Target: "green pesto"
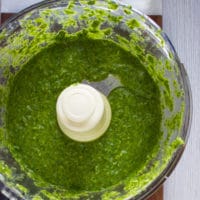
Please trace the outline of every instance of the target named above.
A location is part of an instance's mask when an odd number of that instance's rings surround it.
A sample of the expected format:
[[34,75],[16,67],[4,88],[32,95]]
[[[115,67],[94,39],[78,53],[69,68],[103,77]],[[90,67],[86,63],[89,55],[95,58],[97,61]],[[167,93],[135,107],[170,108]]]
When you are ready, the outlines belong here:
[[132,28],[131,29],[135,28],[140,27],[140,23],[135,19],[132,19],[128,21],[127,22],[128,27]]
[[[11,146],[11,150],[16,159],[20,157],[20,164],[24,166],[24,169],[32,171],[38,176],[48,183],[62,187],[71,191],[92,191],[102,189],[116,184],[130,175],[138,171],[156,146],[161,136],[160,127],[161,115],[159,93],[158,88],[138,59],[115,44],[111,42],[100,40],[94,40],[83,38],[79,38],[68,42],[68,40],[52,45],[31,59],[16,76],[11,88],[7,109],[7,121],[8,141]],[[112,109],[112,118],[110,126],[108,130],[103,137],[96,141],[84,144],[75,142],[66,137],[60,130],[57,124],[55,109],[56,100],[61,91],[66,87],[77,82],[81,82],[85,79],[91,81],[98,81],[106,78],[110,74],[118,75],[124,87],[117,89],[110,94],[108,98]]]
[[125,14],[130,15],[132,11],[130,9],[126,8],[124,8],[124,13],[127,13]]
[[[142,24],[145,20],[141,15],[141,19],[130,18],[132,11],[130,7],[123,7],[124,16],[115,15],[99,8],[94,9],[89,7],[95,4],[102,6],[98,1],[91,0],[89,1],[81,0],[82,5],[88,4],[76,19],[77,11],[72,0],[63,11],[47,9],[42,10],[37,18],[33,20],[29,15],[24,19],[20,20],[20,25],[24,29],[7,39],[8,47],[0,49],[0,67],[10,65],[10,55],[12,55],[12,68],[20,67],[20,71],[15,75],[10,75],[8,85],[0,86],[1,97],[0,104],[7,107],[6,118],[6,127],[0,127],[0,138],[7,146],[23,171],[34,180],[34,184],[43,188],[32,198],[36,200],[43,199],[44,195],[47,199],[68,199],[72,198],[95,199],[87,192],[103,191],[102,199],[124,199],[138,194],[164,170],[173,154],[184,143],[179,137],[171,142],[174,130],[179,131],[183,121],[185,105],[183,104],[161,124],[164,110],[175,111],[174,98],[181,99],[184,94],[173,74],[169,75],[175,79],[171,84],[165,75],[166,69],[170,72],[177,69],[172,67],[171,61],[160,59],[145,51],[145,43],[149,39],[143,37],[142,32],[144,28]],[[113,91],[108,98],[111,105],[113,117],[109,129],[99,140],[83,144],[72,141],[61,132],[56,122],[55,107],[56,100],[61,91],[71,84],[80,82],[84,79],[91,81],[99,81],[106,78],[110,73],[119,77],[124,86]],[[128,39],[119,34],[115,35],[113,29],[124,21],[126,25],[125,29],[131,31]],[[146,166],[157,157],[161,143],[164,152],[161,163],[157,160],[147,172]],[[0,163],[0,172],[11,179],[13,172],[5,163]],[[109,0],[107,6],[110,10],[117,11],[121,7]],[[157,47],[164,47],[165,43],[162,38],[159,30],[154,34],[160,42]],[[14,186],[24,193],[29,193],[22,185]],[[53,15],[60,22],[54,27],[51,19]],[[4,29],[0,35],[0,44],[6,36]],[[166,127],[168,132],[166,141],[162,130]],[[117,189],[123,187],[123,194]],[[108,22],[109,26],[104,26],[104,22]],[[174,59],[170,55],[168,59]],[[5,74],[9,73],[9,67]],[[6,132],[6,142],[4,137]],[[45,189],[50,187],[50,191]]]
[[0,161],[0,172],[7,176],[9,178],[13,177],[12,176],[12,172],[10,168],[2,161]]
[[115,2],[111,0],[109,1],[108,2],[108,8],[113,9],[111,10],[116,10],[118,8],[118,4]]

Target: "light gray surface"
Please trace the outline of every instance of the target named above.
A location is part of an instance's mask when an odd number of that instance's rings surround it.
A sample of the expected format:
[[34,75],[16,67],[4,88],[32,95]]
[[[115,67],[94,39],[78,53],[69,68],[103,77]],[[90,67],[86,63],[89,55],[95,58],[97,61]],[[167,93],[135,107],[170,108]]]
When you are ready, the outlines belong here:
[[165,184],[164,191],[164,200],[200,200],[200,0],[163,0],[163,28],[170,38],[187,70],[190,80],[192,88],[193,98],[193,121],[191,130],[191,134],[186,149],[183,156],[176,169],[170,177]]
[[145,13],[145,14],[152,15],[161,15],[162,13],[162,0],[117,0],[120,2],[125,3],[131,5],[135,8]]

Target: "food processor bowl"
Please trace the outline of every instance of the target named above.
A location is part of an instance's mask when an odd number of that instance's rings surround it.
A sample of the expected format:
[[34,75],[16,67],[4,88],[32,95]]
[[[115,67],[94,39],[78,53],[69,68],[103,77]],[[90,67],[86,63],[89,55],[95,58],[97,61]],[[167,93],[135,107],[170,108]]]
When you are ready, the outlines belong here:
[[[191,120],[192,106],[190,85],[187,74],[183,65],[180,61],[170,41],[164,32],[148,17],[127,5],[120,4],[119,1],[103,1],[99,0],[95,1],[91,0],[87,1],[81,0],[74,1],[62,0],[42,1],[22,11],[3,24],[0,29],[0,136],[1,140],[0,153],[0,179],[8,196],[13,196],[28,199],[113,199],[135,199],[139,200],[144,199],[151,195],[168,177],[178,162],[184,150],[189,134]],[[138,57],[145,66],[147,71],[158,86],[160,91],[161,105],[163,114],[162,119],[161,128],[163,135],[159,145],[159,152],[155,152],[135,178],[131,177],[125,186],[123,181],[116,185],[97,191],[85,191],[78,196],[71,194],[69,196],[63,188],[45,187],[36,185],[29,174],[24,171],[12,155],[9,149],[5,144],[6,138],[6,104],[8,99],[10,86],[15,76],[21,69],[24,64],[41,51],[58,40],[63,41],[66,35],[72,35],[79,32],[86,33],[93,38],[112,41]],[[143,180],[141,185],[136,181],[141,179]]]

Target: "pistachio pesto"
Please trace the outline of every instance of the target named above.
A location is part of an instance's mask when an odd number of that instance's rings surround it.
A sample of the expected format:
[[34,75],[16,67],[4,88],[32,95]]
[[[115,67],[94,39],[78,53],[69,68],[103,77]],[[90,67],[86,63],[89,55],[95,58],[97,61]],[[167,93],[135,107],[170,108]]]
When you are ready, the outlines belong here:
[[[166,167],[173,154],[183,143],[181,137],[173,138],[174,132],[179,132],[182,124],[185,106],[182,102],[178,108],[174,102],[183,98],[184,92],[177,81],[175,73],[176,67],[173,61],[173,55],[169,53],[164,57],[161,49],[166,45],[158,30],[155,34],[159,43],[155,45],[150,42],[155,38],[148,35],[145,31],[148,27],[142,23],[146,19],[132,16],[133,12],[131,8],[127,6],[122,8],[111,1],[100,2],[80,0],[80,7],[72,1],[65,7],[58,9],[43,9],[36,13],[30,13],[19,21],[22,30],[13,34],[5,43],[5,47],[0,50],[0,69],[8,68],[4,72],[6,84],[0,85],[1,97],[0,106],[6,108],[4,120],[5,124],[0,130],[3,143],[9,150],[23,172],[32,179],[35,186],[42,189],[30,197],[34,199],[69,199],[73,198],[92,199],[123,199],[136,195],[145,189]],[[62,133],[57,124],[55,107],[57,98],[62,90],[72,84],[81,82],[85,80],[92,81],[100,81],[106,78],[110,74],[119,78],[123,86],[112,91],[108,97],[112,111],[112,119],[108,130],[102,137],[95,141],[87,143],[79,143],[70,139]],[[8,183],[11,179],[16,170],[11,169],[2,162],[0,166],[1,173],[9,174]],[[25,193],[29,193],[29,189],[23,182],[14,186]],[[0,44],[6,37],[5,30],[0,35]],[[101,4],[106,4],[109,10],[102,9]],[[165,120],[165,112],[169,114]],[[119,11],[120,15],[113,13]],[[161,156],[162,160],[156,160]]]

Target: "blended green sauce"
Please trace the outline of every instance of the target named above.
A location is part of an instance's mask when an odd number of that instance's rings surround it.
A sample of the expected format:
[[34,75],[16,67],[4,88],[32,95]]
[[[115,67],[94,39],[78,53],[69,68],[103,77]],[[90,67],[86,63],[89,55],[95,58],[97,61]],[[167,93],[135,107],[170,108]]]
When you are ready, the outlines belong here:
[[[57,185],[74,192],[99,190],[118,183],[139,170],[144,164],[148,156],[153,152],[154,148],[158,148],[157,143],[161,136],[160,128],[161,116],[159,90],[139,60],[112,42],[107,41],[77,38],[71,41],[69,39],[64,42],[54,44],[47,48],[30,60],[16,76],[11,88],[7,110],[8,110],[7,119],[8,140],[11,146],[13,156],[17,159],[20,158],[20,163],[27,171],[31,171],[49,184]],[[81,143],[71,140],[62,133],[57,124],[55,107],[57,98],[62,90],[66,87],[72,84],[83,80],[98,81],[105,78],[110,74],[118,75],[124,87],[113,90],[108,98],[112,109],[112,119],[108,131],[99,139],[89,143]]]
[[[73,199],[87,199],[120,200],[134,197],[142,192],[166,169],[167,165],[177,150],[184,143],[180,135],[185,112],[184,95],[177,62],[173,54],[161,35],[160,29],[154,27],[141,15],[132,10],[130,6],[119,6],[111,0],[99,1],[73,0],[63,7],[62,1],[56,1],[50,9],[41,7],[40,11],[33,11],[20,17],[18,26],[12,33],[12,26],[0,30],[0,88],[0,152],[3,148],[3,159],[0,163],[0,173],[4,175],[7,186],[19,189],[26,198],[35,200],[48,199],[56,200]],[[68,138],[59,128],[56,117],[56,101],[62,90],[74,83],[80,83],[84,80],[94,82],[104,80],[110,74],[118,78],[123,86],[117,88],[110,93],[108,98],[112,111],[112,117],[110,126],[104,135],[96,141],[85,143],[76,142]]]

